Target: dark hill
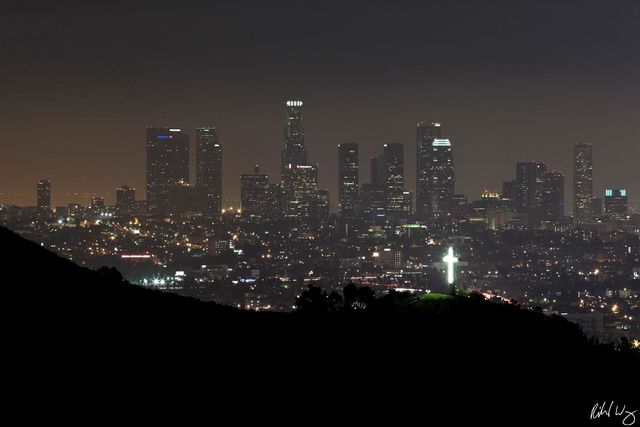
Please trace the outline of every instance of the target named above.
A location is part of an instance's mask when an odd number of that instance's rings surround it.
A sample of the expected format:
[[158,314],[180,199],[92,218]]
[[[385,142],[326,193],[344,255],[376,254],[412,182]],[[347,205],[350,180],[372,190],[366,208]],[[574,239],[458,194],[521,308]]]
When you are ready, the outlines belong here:
[[[343,409],[347,415],[372,419],[390,416],[402,425],[414,416],[423,417],[421,424],[444,415],[446,421],[432,425],[458,425],[457,418],[510,422],[511,426],[533,421],[555,425],[564,420],[573,425],[609,425],[601,421],[587,421],[594,403],[615,400],[637,407],[638,358],[589,342],[575,326],[564,319],[464,297],[436,300],[416,304],[406,297],[369,312],[354,313],[294,314],[253,313],[133,286],[121,280],[117,272],[106,270],[97,272],[82,268],[0,227],[0,245],[3,276],[3,311],[8,315],[8,341],[25,376],[47,382],[46,388],[87,376],[92,380],[82,387],[102,390],[115,380],[123,396],[128,395],[129,382],[143,383],[138,398],[148,393],[170,393],[176,405],[186,396],[180,390],[196,388],[251,397],[248,401],[279,419],[296,407],[311,408],[318,418],[332,413],[332,404]],[[209,400],[211,414],[228,409],[221,397]],[[188,397],[198,402],[207,394]]]

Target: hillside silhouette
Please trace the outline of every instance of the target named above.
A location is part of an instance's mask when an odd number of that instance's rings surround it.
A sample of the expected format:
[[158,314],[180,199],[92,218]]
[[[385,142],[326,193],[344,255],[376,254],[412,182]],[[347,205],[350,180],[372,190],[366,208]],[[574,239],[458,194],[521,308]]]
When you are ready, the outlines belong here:
[[[377,299],[356,287],[345,289],[343,300],[312,287],[298,302],[302,310],[295,313],[255,313],[135,286],[125,282],[115,269],[93,271],[79,266],[6,229],[0,228],[5,313],[10,313],[10,347],[19,350],[15,363],[28,364],[29,372],[53,385],[79,375],[91,376],[93,385],[142,377],[151,389],[175,382],[186,388],[191,381],[205,387],[217,387],[251,395],[267,410],[275,389],[286,411],[311,405],[318,414],[325,414],[316,405],[340,404],[348,414],[371,419],[388,416],[402,424],[417,414],[429,419],[443,417],[445,421],[431,425],[454,425],[465,417],[518,424],[524,421],[555,424],[566,421],[573,425],[620,425],[620,419],[588,421],[590,410],[596,402],[618,400],[632,406],[637,400],[638,354],[618,351],[607,345],[597,345],[586,338],[576,325],[557,317],[470,297],[428,298],[395,294]],[[361,300],[364,309],[338,309]]]

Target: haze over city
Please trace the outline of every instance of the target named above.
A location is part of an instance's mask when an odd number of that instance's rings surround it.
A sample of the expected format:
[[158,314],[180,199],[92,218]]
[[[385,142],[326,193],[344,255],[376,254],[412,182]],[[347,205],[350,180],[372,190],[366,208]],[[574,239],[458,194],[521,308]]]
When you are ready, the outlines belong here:
[[[223,196],[226,206],[239,206],[239,174],[251,172],[256,162],[278,182],[286,99],[304,99],[304,126],[309,158],[318,163],[319,187],[330,189],[333,211],[337,203],[336,145],[340,143],[360,143],[360,182],[368,181],[370,157],[379,155],[383,142],[405,143],[405,189],[415,192],[415,151],[416,123],[423,121],[439,121],[454,148],[457,192],[477,199],[484,189],[501,190],[502,182],[513,178],[516,161],[537,160],[571,178],[572,144],[585,140],[594,144],[594,194],[602,196],[605,188],[626,187],[631,199],[640,198],[638,105],[640,101],[639,5],[628,2],[537,2],[533,8],[520,1],[474,2],[355,2],[345,3],[281,2],[268,5],[252,1],[204,3],[148,2],[87,4],[71,1],[62,8],[46,2],[15,3],[3,6],[0,22],[1,50],[3,55],[1,116],[3,132],[0,166],[0,203],[34,204],[34,184],[40,178],[51,178],[54,204],[88,203],[90,195],[104,196],[109,203],[115,202],[115,188],[125,183],[137,189],[139,197],[144,197],[145,127],[150,126],[181,127],[195,142],[195,127],[215,126],[224,149]],[[566,191],[568,212],[573,195]]]

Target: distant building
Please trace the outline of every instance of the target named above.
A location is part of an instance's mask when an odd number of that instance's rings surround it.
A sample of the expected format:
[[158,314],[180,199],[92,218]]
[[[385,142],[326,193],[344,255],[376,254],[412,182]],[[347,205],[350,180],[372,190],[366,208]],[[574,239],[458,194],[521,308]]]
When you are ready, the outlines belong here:
[[268,213],[269,205],[273,202],[270,198],[270,193],[269,175],[260,173],[259,165],[256,165],[253,174],[245,174],[241,175],[241,192],[242,216],[246,221],[253,222],[259,222],[268,218],[269,212]]
[[385,215],[386,203],[385,190],[383,186],[380,186],[369,183],[363,183],[357,198],[356,207],[356,212],[358,216],[371,217],[380,217]]
[[383,159],[384,181],[386,201],[386,212],[389,214],[401,214],[405,213],[404,198],[404,145],[401,143],[388,143],[383,145]]
[[91,198],[90,208],[95,211],[100,210],[104,210],[106,206],[104,198],[96,196]]
[[129,215],[133,213],[135,202],[135,188],[124,185],[116,189],[116,210],[119,215]]
[[285,170],[289,187],[285,189],[287,196],[287,213],[289,217],[303,219],[312,217],[313,213],[313,207],[316,202],[316,197],[318,173],[317,165],[313,165],[289,164]]
[[608,218],[616,220],[625,220],[628,214],[628,198],[626,189],[606,189],[605,194],[604,203],[605,213]]
[[429,212],[432,216],[437,217],[445,216],[449,213],[455,191],[455,176],[454,172],[452,148],[450,140],[437,138],[432,141],[431,161],[429,166],[428,195]]
[[545,163],[533,162],[518,162],[516,166],[516,180],[518,188],[517,200],[516,204],[517,208],[526,210],[540,207],[542,203],[542,199],[544,175],[547,171],[547,167]]
[[440,123],[436,123],[420,122],[417,126],[416,161],[416,214],[421,217],[431,216],[430,190],[432,186],[433,140],[442,138]]
[[220,215],[222,207],[222,147],[218,140],[215,127],[202,127],[196,129],[196,184],[198,188],[198,195],[200,198],[200,210],[206,215]]
[[287,121],[284,133],[284,147],[282,153],[282,185],[286,199],[285,208],[285,215],[290,218],[297,218],[301,219],[310,218],[315,210],[318,172],[317,164],[308,164],[304,140],[304,131],[302,117],[303,102],[299,100],[288,100],[286,103]]
[[338,196],[339,210],[342,215],[353,215],[355,207],[359,186],[359,171],[358,144],[354,143],[338,144]]
[[148,206],[152,213],[166,213],[169,209],[169,194],[177,182],[189,183],[189,140],[187,135],[177,128],[163,128],[149,127],[146,131],[146,185]]
[[468,207],[468,198],[464,195],[458,194],[454,194],[452,198],[451,212],[454,217],[461,218],[465,218],[469,216]]
[[40,209],[51,209],[51,181],[46,179],[42,179],[37,182],[37,207]]
[[[305,147],[303,122],[302,117],[303,102],[300,100],[289,100],[284,104],[286,105],[287,121],[284,133],[284,148],[282,152],[282,170],[283,180],[286,175],[286,171],[291,169],[288,165],[298,165],[307,164],[307,153]],[[289,185],[285,182],[285,186]]]
[[516,208],[519,201],[519,196],[518,183],[516,180],[514,180],[503,182],[502,197],[503,198],[508,201],[510,207]]
[[174,183],[169,191],[169,196],[168,213],[177,214],[194,213],[200,211],[201,205],[201,197],[197,186],[181,180],[180,182]]
[[330,212],[330,194],[328,190],[324,189],[320,189],[316,191],[315,198],[315,204],[312,209],[311,217],[319,219],[325,219],[329,216]]
[[370,159],[370,181],[371,185],[376,186],[383,188],[385,185],[385,180],[384,161],[383,156],[378,156]]
[[594,217],[593,212],[593,180],[592,175],[593,171],[592,156],[592,144],[588,143],[576,143],[574,146],[574,153],[573,174],[574,206],[573,213],[575,222],[579,223],[591,221]]
[[548,172],[544,174],[543,179],[542,196],[541,205],[543,213],[543,219],[549,221],[560,221],[564,216],[564,175],[559,172]]
[[404,217],[407,217],[412,214],[413,210],[413,193],[408,191],[404,191],[403,194],[403,209]]
[[592,213],[595,219],[596,218],[602,218],[604,215],[604,201],[602,197],[594,197],[592,203]]

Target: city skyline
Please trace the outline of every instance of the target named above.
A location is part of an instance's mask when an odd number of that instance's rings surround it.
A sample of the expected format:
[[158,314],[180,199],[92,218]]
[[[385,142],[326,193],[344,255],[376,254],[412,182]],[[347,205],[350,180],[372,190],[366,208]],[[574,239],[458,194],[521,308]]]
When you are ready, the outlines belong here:
[[[413,195],[412,210],[419,215],[417,200],[416,168],[420,155],[411,157],[411,150],[416,151],[422,140],[420,130],[426,121],[421,121],[416,124],[418,131],[418,139],[414,143],[394,142],[384,143],[377,147],[378,152],[372,152],[370,156],[363,159],[360,153],[358,157],[358,182],[370,182],[371,171],[370,164],[377,156],[383,162],[383,150],[388,144],[402,146],[403,160],[403,189]],[[202,167],[197,154],[202,141],[200,135],[204,132],[212,132],[211,143],[220,151],[223,144],[219,144],[215,126],[198,126],[190,133],[188,128],[164,127],[146,127],[148,141],[150,131],[161,130],[172,133],[176,132],[186,137],[188,159],[186,164],[181,166],[186,170],[181,174],[188,177],[186,183],[197,183]],[[93,197],[104,197],[106,204],[117,204],[117,190],[123,183],[106,192],[91,191],[80,194],[59,194],[65,190],[56,190],[56,182],[50,177],[38,177],[37,181],[44,180],[54,181],[51,190],[52,207],[63,206],[73,203],[89,205]],[[246,171],[242,171],[229,183],[222,179],[225,184],[222,188],[222,208],[229,207],[241,207],[241,177],[250,173],[250,167]],[[575,142],[569,146],[573,149],[571,161],[574,170],[565,171],[549,167],[549,163],[545,160],[518,161],[513,163],[518,167],[525,164],[540,164],[550,172],[560,173],[565,177],[573,178],[575,174],[575,167],[574,160],[576,147],[588,145],[591,151],[594,147],[591,142]],[[634,196],[630,189],[634,187],[634,183],[622,183],[618,185],[613,185],[607,182],[603,182],[598,186],[597,167],[593,173],[595,183],[592,197],[604,199],[606,189],[613,188],[624,188],[629,193],[629,201],[640,200],[640,196]],[[325,172],[325,181],[335,181],[335,188],[328,188],[331,204],[331,212],[340,213],[339,201],[340,185],[340,176],[339,162],[335,161],[327,166],[331,170],[335,169],[335,177],[327,179]],[[485,191],[505,192],[504,186],[509,179],[508,175],[499,180],[502,184],[494,186],[479,184],[480,192],[476,194],[469,194],[462,191],[454,191],[454,193],[464,195],[470,200],[479,199]],[[300,161],[313,167],[319,177],[323,166],[307,159],[308,155],[304,141],[305,137],[303,127],[302,132],[300,148],[302,148]],[[575,206],[574,194],[576,189],[572,187],[571,191],[563,191],[564,214],[574,214],[570,206]],[[282,182],[282,173],[275,173],[266,169],[263,165],[271,162],[254,162],[252,168],[259,166],[264,174],[268,175],[272,183]],[[148,200],[145,189],[149,185],[147,176],[147,184],[138,186],[125,183],[123,185],[141,189],[136,192],[137,200]],[[14,203],[20,206],[36,205],[36,203],[30,203],[28,199],[34,199],[34,193],[21,194],[16,200],[27,200],[27,203]],[[355,146],[359,153],[363,144],[359,142],[337,144],[334,149],[340,150],[340,146]],[[288,100],[283,103],[287,110],[291,108],[290,102],[301,103],[294,107],[302,109],[303,100],[295,101]],[[438,131],[432,138],[441,137],[441,122],[426,122],[435,126]],[[225,169],[225,163],[221,161],[218,153],[217,162],[213,170]],[[5,200],[8,194],[0,193],[0,203],[12,204],[9,200]],[[281,147],[287,147],[287,136],[286,131],[289,127],[285,125],[285,138],[280,142]],[[459,173],[464,175],[464,171],[458,171],[454,163],[453,168],[457,185]],[[325,188],[319,178],[315,185],[318,190]],[[457,142],[450,143],[456,148],[454,157],[460,155]],[[281,166],[284,172],[284,159],[286,150],[281,152]],[[229,194],[228,188],[238,186],[237,193],[233,191]],[[69,200],[60,204],[56,203],[57,200]],[[298,112],[298,119],[304,115]],[[452,135],[451,140],[456,141],[456,137]],[[449,138],[440,140],[449,142]],[[217,181],[220,187],[220,176]],[[602,187],[602,191],[598,191],[598,187]],[[284,110],[282,115],[286,117]],[[512,182],[517,184],[517,180]]]
[[[562,171],[571,184],[571,145],[585,140],[594,144],[594,191],[598,196],[608,187],[626,187],[633,199],[640,186],[634,159],[640,158],[640,131],[637,121],[639,59],[638,50],[640,6],[626,3],[538,2],[528,8],[501,0],[490,5],[462,1],[454,4],[404,2],[405,7],[367,3],[269,6],[256,3],[205,5],[186,4],[177,8],[155,1],[152,8],[132,4],[126,12],[111,4],[59,8],[45,3],[36,9],[14,4],[2,15],[3,83],[3,155],[0,161],[0,200],[4,203],[33,204],[32,183],[44,177],[53,180],[53,203],[87,202],[92,194],[102,195],[112,204],[116,187],[126,184],[136,188],[139,198],[144,197],[144,148],[139,145],[145,126],[181,126],[194,141],[196,126],[215,126],[226,152],[223,180],[227,206],[240,200],[239,174],[250,172],[256,162],[277,181],[281,151],[283,120],[280,104],[293,96],[305,100],[305,126],[307,155],[319,164],[319,187],[330,189],[335,210],[337,194],[334,147],[341,143],[360,142],[360,181],[369,175],[367,159],[378,154],[381,144],[398,141],[405,143],[406,189],[415,193],[415,125],[421,121],[440,121],[455,145],[456,191],[474,198],[485,188],[498,189],[516,161],[534,160],[547,163],[550,169]],[[148,22],[170,21],[175,32],[149,32],[139,24],[143,18]],[[207,16],[218,16],[218,25],[210,29]],[[423,17],[438,15],[425,26]],[[262,13],[270,17],[268,25],[261,21]]]

